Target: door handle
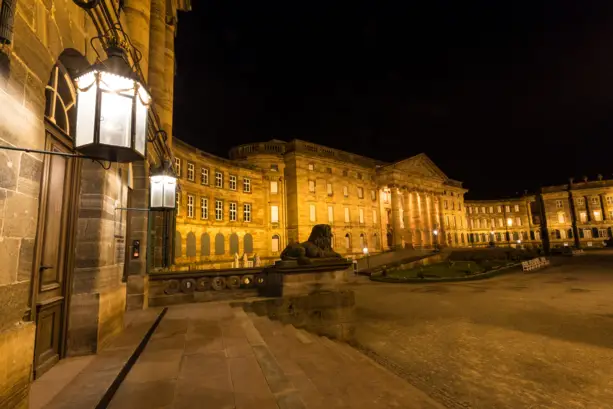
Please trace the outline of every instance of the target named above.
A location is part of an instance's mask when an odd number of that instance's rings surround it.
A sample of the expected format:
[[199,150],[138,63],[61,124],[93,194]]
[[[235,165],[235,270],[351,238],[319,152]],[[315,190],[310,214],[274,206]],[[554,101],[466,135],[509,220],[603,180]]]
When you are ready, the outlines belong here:
[[52,269],[54,268],[53,266],[41,265],[39,268],[40,271],[43,271],[48,269]]

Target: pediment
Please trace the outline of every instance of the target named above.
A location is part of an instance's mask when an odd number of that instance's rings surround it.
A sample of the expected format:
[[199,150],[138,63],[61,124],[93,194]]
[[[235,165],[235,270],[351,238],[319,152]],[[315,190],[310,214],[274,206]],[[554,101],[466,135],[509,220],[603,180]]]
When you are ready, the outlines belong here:
[[412,175],[419,176],[427,178],[443,180],[443,181],[449,179],[440,168],[425,154],[423,153],[398,162],[394,164],[394,168]]

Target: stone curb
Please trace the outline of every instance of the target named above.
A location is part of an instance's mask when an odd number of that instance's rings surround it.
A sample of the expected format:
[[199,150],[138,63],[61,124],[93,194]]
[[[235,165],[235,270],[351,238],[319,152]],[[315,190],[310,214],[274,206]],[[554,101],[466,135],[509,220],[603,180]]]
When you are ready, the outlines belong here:
[[452,282],[473,281],[491,278],[503,274],[510,269],[521,265],[521,261],[520,263],[513,264],[498,268],[487,272],[466,277],[443,278],[433,279],[426,278],[422,279],[418,278],[413,278],[401,279],[388,277],[374,276],[370,276],[371,281],[390,283],[401,284],[405,283],[410,284]]

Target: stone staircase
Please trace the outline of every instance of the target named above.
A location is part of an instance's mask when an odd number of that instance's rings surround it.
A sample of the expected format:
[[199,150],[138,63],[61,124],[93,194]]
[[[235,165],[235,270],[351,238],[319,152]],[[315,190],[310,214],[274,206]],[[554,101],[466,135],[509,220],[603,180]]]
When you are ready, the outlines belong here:
[[[318,409],[439,408],[443,407],[424,393],[379,365],[347,344],[302,330],[223,302],[173,306],[169,308],[144,349],[108,404],[109,409],[185,409],[196,408],[219,409]],[[109,362],[102,362],[105,354],[100,354],[44,407],[73,408],[95,408],[108,407],[96,403],[109,394],[107,388],[99,386],[100,367],[109,367]],[[120,338],[118,344],[126,345]]]

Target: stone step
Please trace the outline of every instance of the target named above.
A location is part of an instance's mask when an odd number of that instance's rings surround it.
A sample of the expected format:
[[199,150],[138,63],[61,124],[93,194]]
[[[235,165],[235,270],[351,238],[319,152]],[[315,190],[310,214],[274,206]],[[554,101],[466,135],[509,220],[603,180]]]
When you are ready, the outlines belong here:
[[[422,392],[379,365],[347,344],[301,330],[264,317],[248,314],[284,371],[295,377],[294,383],[302,395],[314,395],[313,399],[304,399],[308,408],[374,408],[443,408]],[[308,386],[308,392],[302,389],[302,385]]]

